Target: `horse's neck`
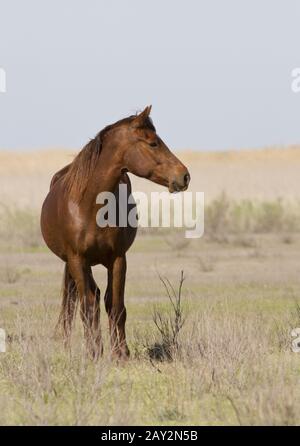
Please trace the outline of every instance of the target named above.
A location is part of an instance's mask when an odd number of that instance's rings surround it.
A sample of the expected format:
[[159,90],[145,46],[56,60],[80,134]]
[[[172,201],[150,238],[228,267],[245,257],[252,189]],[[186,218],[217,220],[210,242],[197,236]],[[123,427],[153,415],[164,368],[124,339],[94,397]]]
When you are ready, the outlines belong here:
[[89,201],[90,205],[94,206],[96,203],[96,199],[99,193],[104,192],[114,192],[116,188],[120,181],[122,175],[121,171],[122,167],[121,161],[116,149],[109,147],[103,147],[103,151],[100,156],[96,165],[93,173],[88,183],[87,189],[85,195],[85,200]]

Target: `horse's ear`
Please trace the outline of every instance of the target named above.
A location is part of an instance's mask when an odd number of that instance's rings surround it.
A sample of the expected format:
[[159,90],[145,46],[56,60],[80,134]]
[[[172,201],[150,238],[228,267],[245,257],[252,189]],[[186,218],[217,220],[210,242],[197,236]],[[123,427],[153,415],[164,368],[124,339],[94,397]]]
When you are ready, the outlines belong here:
[[146,120],[149,116],[151,111],[152,105],[149,105],[140,113],[136,116],[133,122],[134,126],[137,127],[142,127]]

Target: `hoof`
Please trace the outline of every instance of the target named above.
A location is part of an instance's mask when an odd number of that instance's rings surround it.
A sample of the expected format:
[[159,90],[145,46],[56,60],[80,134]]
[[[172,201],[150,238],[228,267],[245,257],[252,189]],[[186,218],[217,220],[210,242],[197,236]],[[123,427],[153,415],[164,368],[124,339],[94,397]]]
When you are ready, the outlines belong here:
[[103,356],[103,346],[102,341],[100,344],[90,343],[88,343],[87,350],[88,348],[88,353],[91,359],[95,362],[102,356]]
[[111,359],[117,361],[117,362],[122,361],[128,361],[130,356],[130,352],[127,346],[125,346],[125,347],[114,350],[111,353]]

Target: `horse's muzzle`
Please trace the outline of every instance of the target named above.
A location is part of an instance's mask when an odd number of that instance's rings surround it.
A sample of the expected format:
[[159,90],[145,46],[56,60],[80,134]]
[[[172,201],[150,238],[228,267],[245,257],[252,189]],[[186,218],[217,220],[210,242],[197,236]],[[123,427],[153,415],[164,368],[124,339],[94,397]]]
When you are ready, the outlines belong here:
[[173,181],[171,181],[169,186],[169,190],[171,193],[175,192],[186,191],[190,182],[190,175],[187,170],[184,173],[175,177]]

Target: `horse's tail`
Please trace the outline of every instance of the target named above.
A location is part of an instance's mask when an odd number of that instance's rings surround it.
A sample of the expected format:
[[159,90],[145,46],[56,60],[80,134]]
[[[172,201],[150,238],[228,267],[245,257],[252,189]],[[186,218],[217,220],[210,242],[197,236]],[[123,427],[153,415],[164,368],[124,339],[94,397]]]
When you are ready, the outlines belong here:
[[64,273],[62,288],[62,299],[61,310],[58,322],[55,330],[61,329],[65,338],[69,338],[72,328],[74,316],[76,312],[77,304],[77,296],[78,298],[77,288],[74,280],[69,271],[68,265],[66,262]]

